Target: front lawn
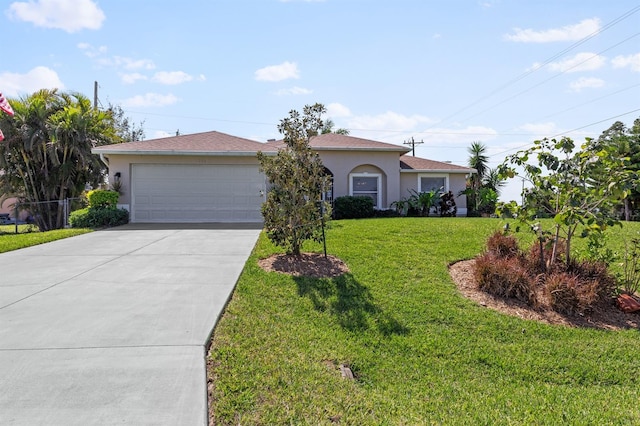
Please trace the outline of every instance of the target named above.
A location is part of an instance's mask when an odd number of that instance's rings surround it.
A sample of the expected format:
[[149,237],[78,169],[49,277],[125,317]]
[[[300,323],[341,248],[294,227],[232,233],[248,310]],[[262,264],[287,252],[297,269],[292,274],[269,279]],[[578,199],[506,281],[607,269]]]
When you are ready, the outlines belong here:
[[[341,221],[334,221],[327,233],[329,252],[346,261],[351,273],[332,279],[296,278],[260,269],[256,261],[277,251],[263,234],[245,268],[233,296],[214,333],[210,355],[210,374],[214,377],[210,411],[216,424],[362,424],[640,424],[640,337],[638,330],[608,331],[551,326],[508,316],[482,307],[460,296],[446,269],[450,262],[473,257],[482,251],[486,237],[506,223],[496,219],[436,218],[404,218]],[[614,232],[608,242],[621,251],[623,235],[637,236],[640,224],[632,223]],[[356,380],[342,379],[338,367],[342,364],[351,367]],[[306,250],[321,251],[315,244]],[[520,234],[522,239],[531,240],[529,234]]]
[[62,229],[43,232],[28,232],[15,234],[15,225],[4,225],[0,227],[0,253],[6,252],[45,243],[86,233],[92,231],[91,229],[79,228]]

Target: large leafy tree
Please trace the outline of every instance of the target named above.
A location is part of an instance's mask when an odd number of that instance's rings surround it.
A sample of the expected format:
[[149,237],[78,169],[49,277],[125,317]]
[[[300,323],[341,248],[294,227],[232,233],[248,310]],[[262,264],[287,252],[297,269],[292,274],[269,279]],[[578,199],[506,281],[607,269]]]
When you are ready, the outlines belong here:
[[0,146],[0,192],[18,197],[21,202],[29,204],[29,209],[41,230],[60,228],[64,225],[63,205],[60,201],[69,198],[79,197],[87,184],[97,186],[103,181],[105,166],[90,150],[96,146],[120,142],[121,138],[117,135],[112,112],[94,109],[89,99],[80,93],[68,93],[44,89],[22,98],[10,100],[16,115],[12,118],[7,116],[0,118],[0,125],[6,137]]
[[289,116],[280,122],[278,129],[283,135],[285,147],[279,150],[274,157],[261,152],[257,154],[262,168],[270,184],[266,202],[261,206],[267,234],[275,244],[284,248],[288,254],[300,255],[302,245],[305,240],[321,240],[323,221],[328,220],[330,216],[330,206],[322,200],[322,195],[326,190],[329,181],[319,155],[311,149],[309,143],[311,137],[318,135],[323,127],[321,115],[327,111],[321,103],[304,106],[303,115],[295,110],[290,111]]
[[144,122],[138,124],[130,120],[125,114],[124,110],[118,105],[114,105],[110,103],[107,110],[113,116],[115,129],[118,136],[125,142],[130,142],[144,140],[145,134],[143,126]]
[[[589,141],[590,149],[594,150],[607,149],[611,150],[618,155],[629,159],[627,166],[629,170],[636,173],[640,171],[640,117],[634,121],[631,128],[626,127],[624,123],[617,121],[600,135],[597,139]],[[632,188],[620,207],[623,213],[624,219],[628,221],[637,216],[637,213],[640,209],[640,191],[634,188]]]

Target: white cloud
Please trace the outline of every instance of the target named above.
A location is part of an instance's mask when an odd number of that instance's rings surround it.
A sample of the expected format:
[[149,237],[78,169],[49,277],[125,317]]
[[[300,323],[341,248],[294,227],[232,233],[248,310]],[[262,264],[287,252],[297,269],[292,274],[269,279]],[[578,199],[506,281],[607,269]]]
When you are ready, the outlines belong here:
[[578,24],[564,26],[560,28],[538,31],[531,29],[514,28],[514,33],[503,35],[506,40],[517,42],[527,42],[540,43],[560,41],[576,41],[588,36],[600,30],[601,27],[599,18],[584,19]]
[[498,3],[498,0],[482,0],[484,1],[479,1],[478,4],[481,8],[487,9],[492,8]]
[[121,104],[126,107],[158,107],[170,105],[177,103],[179,99],[175,95],[171,94],[166,95],[154,93],[148,93],[143,95],[139,95],[126,99]]
[[192,76],[182,71],[178,71],[168,72],[161,71],[154,74],[152,81],[167,85],[175,85],[179,84],[193,80]]
[[570,83],[570,89],[575,92],[579,92],[583,89],[588,88],[598,88],[603,87],[605,83],[602,79],[591,77],[583,77]]
[[294,87],[286,89],[282,89],[275,92],[275,94],[279,96],[292,95],[305,95],[313,93],[313,91],[309,89],[308,89],[295,86]]
[[539,139],[553,135],[558,133],[558,128],[554,122],[546,122],[542,123],[527,123],[523,125],[518,127],[518,129],[531,134],[533,138]]
[[155,65],[153,61],[146,59],[134,59],[126,57],[119,56],[115,56],[111,58],[104,58],[98,61],[102,65],[109,66],[113,66],[130,70],[150,70],[155,69]]
[[326,106],[327,112],[327,116],[335,118],[350,117],[352,114],[348,107],[338,103],[331,103]]
[[479,140],[485,142],[494,139],[498,133],[495,129],[483,126],[468,126],[464,128],[452,127],[449,128],[439,127],[430,128],[424,132],[415,133],[415,139],[424,140],[425,144],[440,145],[444,144],[451,145],[468,145],[470,141]]
[[93,0],[31,0],[27,2],[15,2],[10,5],[7,14],[10,18],[31,23],[38,27],[60,29],[69,33],[73,33],[85,29],[90,29],[95,30],[100,28],[105,18],[105,14]]
[[640,53],[624,56],[620,55],[612,59],[612,64],[614,68],[622,68],[629,67],[632,71],[636,72],[640,72]]
[[107,52],[107,47],[103,46],[95,47],[88,43],[77,43],[77,47],[84,52],[85,55],[90,58],[94,58],[102,55]]
[[396,131],[410,130],[415,128],[418,124],[428,124],[434,121],[427,117],[419,115],[415,115],[407,116],[390,111],[373,116],[367,115],[350,117],[348,126],[349,128],[369,130]]
[[259,69],[254,73],[255,79],[259,81],[267,81],[276,82],[292,78],[297,79],[299,78],[299,71],[296,63],[286,61],[281,64],[269,66]]
[[11,73],[7,72],[0,74],[0,85],[5,95],[12,96],[16,96],[22,93],[31,93],[44,88],[52,89],[57,88],[63,91],[65,87],[55,71],[43,66],[38,66],[29,71],[25,74]]
[[156,139],[170,137],[175,136],[175,133],[171,133],[164,131],[160,130],[156,130],[153,134],[152,139]]
[[131,73],[127,74],[120,74],[120,77],[123,83],[128,84],[134,84],[136,81],[141,80],[147,80],[147,76],[144,75],[139,73]]
[[[600,55],[588,52],[582,52],[584,53],[579,53],[572,57],[558,62],[551,63],[547,65],[548,69],[552,71],[564,72],[571,73],[569,72],[591,71],[596,70],[604,66],[606,62],[606,58]],[[540,63],[532,65],[536,68],[540,67]]]

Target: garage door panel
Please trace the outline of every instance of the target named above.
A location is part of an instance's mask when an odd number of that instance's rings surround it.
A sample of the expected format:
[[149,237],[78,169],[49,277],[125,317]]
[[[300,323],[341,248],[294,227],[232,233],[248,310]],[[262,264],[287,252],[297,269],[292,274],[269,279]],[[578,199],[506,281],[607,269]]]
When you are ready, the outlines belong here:
[[133,164],[132,169],[132,222],[262,222],[260,208],[264,199],[260,192],[264,190],[264,175],[260,173],[257,165],[182,165],[160,164]]

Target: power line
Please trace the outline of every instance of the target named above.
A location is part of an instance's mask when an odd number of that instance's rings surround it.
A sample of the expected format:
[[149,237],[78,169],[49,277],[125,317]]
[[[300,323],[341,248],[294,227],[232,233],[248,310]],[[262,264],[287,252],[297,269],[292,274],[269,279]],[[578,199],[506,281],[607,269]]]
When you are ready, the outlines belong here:
[[470,104],[447,116],[445,118],[434,124],[431,127],[445,122],[496,94],[516,83],[533,73],[538,71],[550,63],[574,49],[578,47],[636,13],[640,10],[640,5],[638,5],[623,14],[607,24],[599,30],[593,32],[577,42],[548,58],[539,66],[523,73],[510,80],[506,83],[498,87]]
[[[628,111],[605,119],[590,123],[586,125],[566,131],[556,134],[550,137],[550,139],[556,138],[562,136],[599,124],[628,115],[633,113],[640,112],[640,108],[634,110]],[[493,154],[493,155],[497,156],[502,155],[506,153],[524,148],[530,146],[528,144],[513,148]]]
[[566,73],[612,49],[640,35],[640,32],[632,35],[614,45],[609,47],[566,69],[546,79],[499,102],[473,115],[461,120],[462,123],[476,117],[496,108],[497,107],[522,95]]

